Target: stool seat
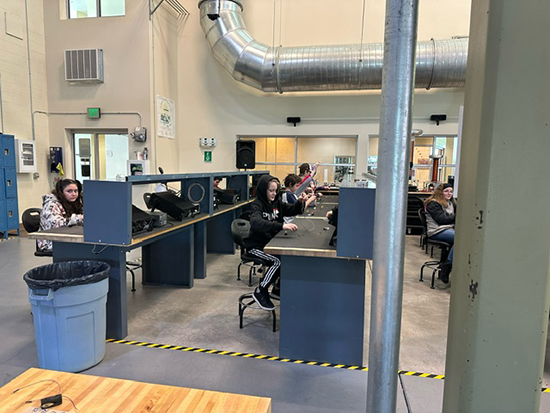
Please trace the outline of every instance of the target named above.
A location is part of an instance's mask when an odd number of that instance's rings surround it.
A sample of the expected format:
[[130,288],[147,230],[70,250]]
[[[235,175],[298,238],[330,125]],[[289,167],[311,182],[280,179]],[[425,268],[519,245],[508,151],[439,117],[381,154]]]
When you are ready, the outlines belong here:
[[[245,309],[248,308],[271,312],[273,321],[273,332],[276,332],[276,314],[275,309],[271,310],[266,310],[260,307],[256,302],[253,297],[253,293],[246,293],[242,295],[238,298],[239,306],[239,324],[241,330],[243,327],[243,318]],[[270,295],[271,300],[279,300],[278,298]]]

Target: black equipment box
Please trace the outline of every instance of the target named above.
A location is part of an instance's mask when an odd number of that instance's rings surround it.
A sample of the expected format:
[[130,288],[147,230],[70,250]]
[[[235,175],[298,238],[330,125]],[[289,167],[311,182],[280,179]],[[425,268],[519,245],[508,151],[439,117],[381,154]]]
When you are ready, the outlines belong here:
[[146,212],[142,210],[134,205],[132,205],[132,235],[139,234],[148,231],[152,231],[154,224],[155,218]]
[[220,204],[226,204],[233,205],[238,202],[240,198],[239,194],[235,191],[230,189],[223,190],[218,188],[214,188],[214,193],[218,200]]
[[200,205],[186,201],[170,192],[151,193],[150,204],[153,210],[157,209],[166,213],[173,218],[180,221],[184,219],[193,217],[200,213]]

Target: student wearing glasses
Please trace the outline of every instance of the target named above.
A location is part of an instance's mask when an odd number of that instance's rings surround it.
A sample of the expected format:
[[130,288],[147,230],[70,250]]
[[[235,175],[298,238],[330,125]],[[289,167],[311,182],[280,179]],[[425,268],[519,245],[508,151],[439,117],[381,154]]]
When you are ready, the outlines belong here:
[[[40,231],[66,226],[83,225],[83,209],[82,186],[78,180],[66,179],[62,179],[57,182],[55,187],[51,193],[43,196],[43,204],[40,219]],[[38,240],[38,247],[40,251],[52,251],[52,241],[46,240]]]

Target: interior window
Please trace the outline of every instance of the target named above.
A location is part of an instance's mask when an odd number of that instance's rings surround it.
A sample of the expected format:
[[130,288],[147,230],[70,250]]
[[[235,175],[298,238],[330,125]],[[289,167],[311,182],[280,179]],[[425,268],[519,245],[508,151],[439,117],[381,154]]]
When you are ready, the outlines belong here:
[[113,16],[123,16],[125,13],[125,0],[68,0],[68,14],[70,19]]

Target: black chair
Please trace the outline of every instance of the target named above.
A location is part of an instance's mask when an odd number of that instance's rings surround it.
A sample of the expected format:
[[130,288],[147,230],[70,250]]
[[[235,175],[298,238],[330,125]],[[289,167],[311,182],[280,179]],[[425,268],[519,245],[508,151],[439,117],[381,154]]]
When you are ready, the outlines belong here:
[[[443,241],[435,240],[431,238],[426,235],[425,241],[426,243],[426,253],[429,246],[432,246],[432,252],[434,247],[440,248],[441,252],[440,259],[438,260],[431,260],[427,261],[421,266],[420,275],[419,281],[423,282],[423,271],[425,267],[432,269],[431,289],[434,289],[435,278],[436,272],[439,279],[440,269],[441,265],[446,262],[448,256],[450,251],[451,245]],[[427,224],[426,213],[423,208],[418,210],[418,215],[422,223],[423,227],[423,233],[427,234]]]
[[[27,233],[31,233],[36,232],[40,229],[40,217],[42,210],[41,208],[29,208],[24,211],[22,215],[22,222],[23,226]],[[38,241],[36,241],[36,248],[34,254],[35,256],[44,257],[53,257],[52,251],[41,251],[38,247]]]
[[236,219],[232,221],[231,227],[231,231],[234,242],[239,246],[241,255],[241,260],[238,267],[237,276],[237,280],[241,280],[240,275],[241,266],[245,265],[250,267],[249,272],[249,279],[248,286],[252,287],[252,277],[256,275],[256,273],[262,273],[264,265],[266,265],[265,261],[255,256],[245,253],[244,240],[249,234],[250,230],[250,222],[244,219]]

